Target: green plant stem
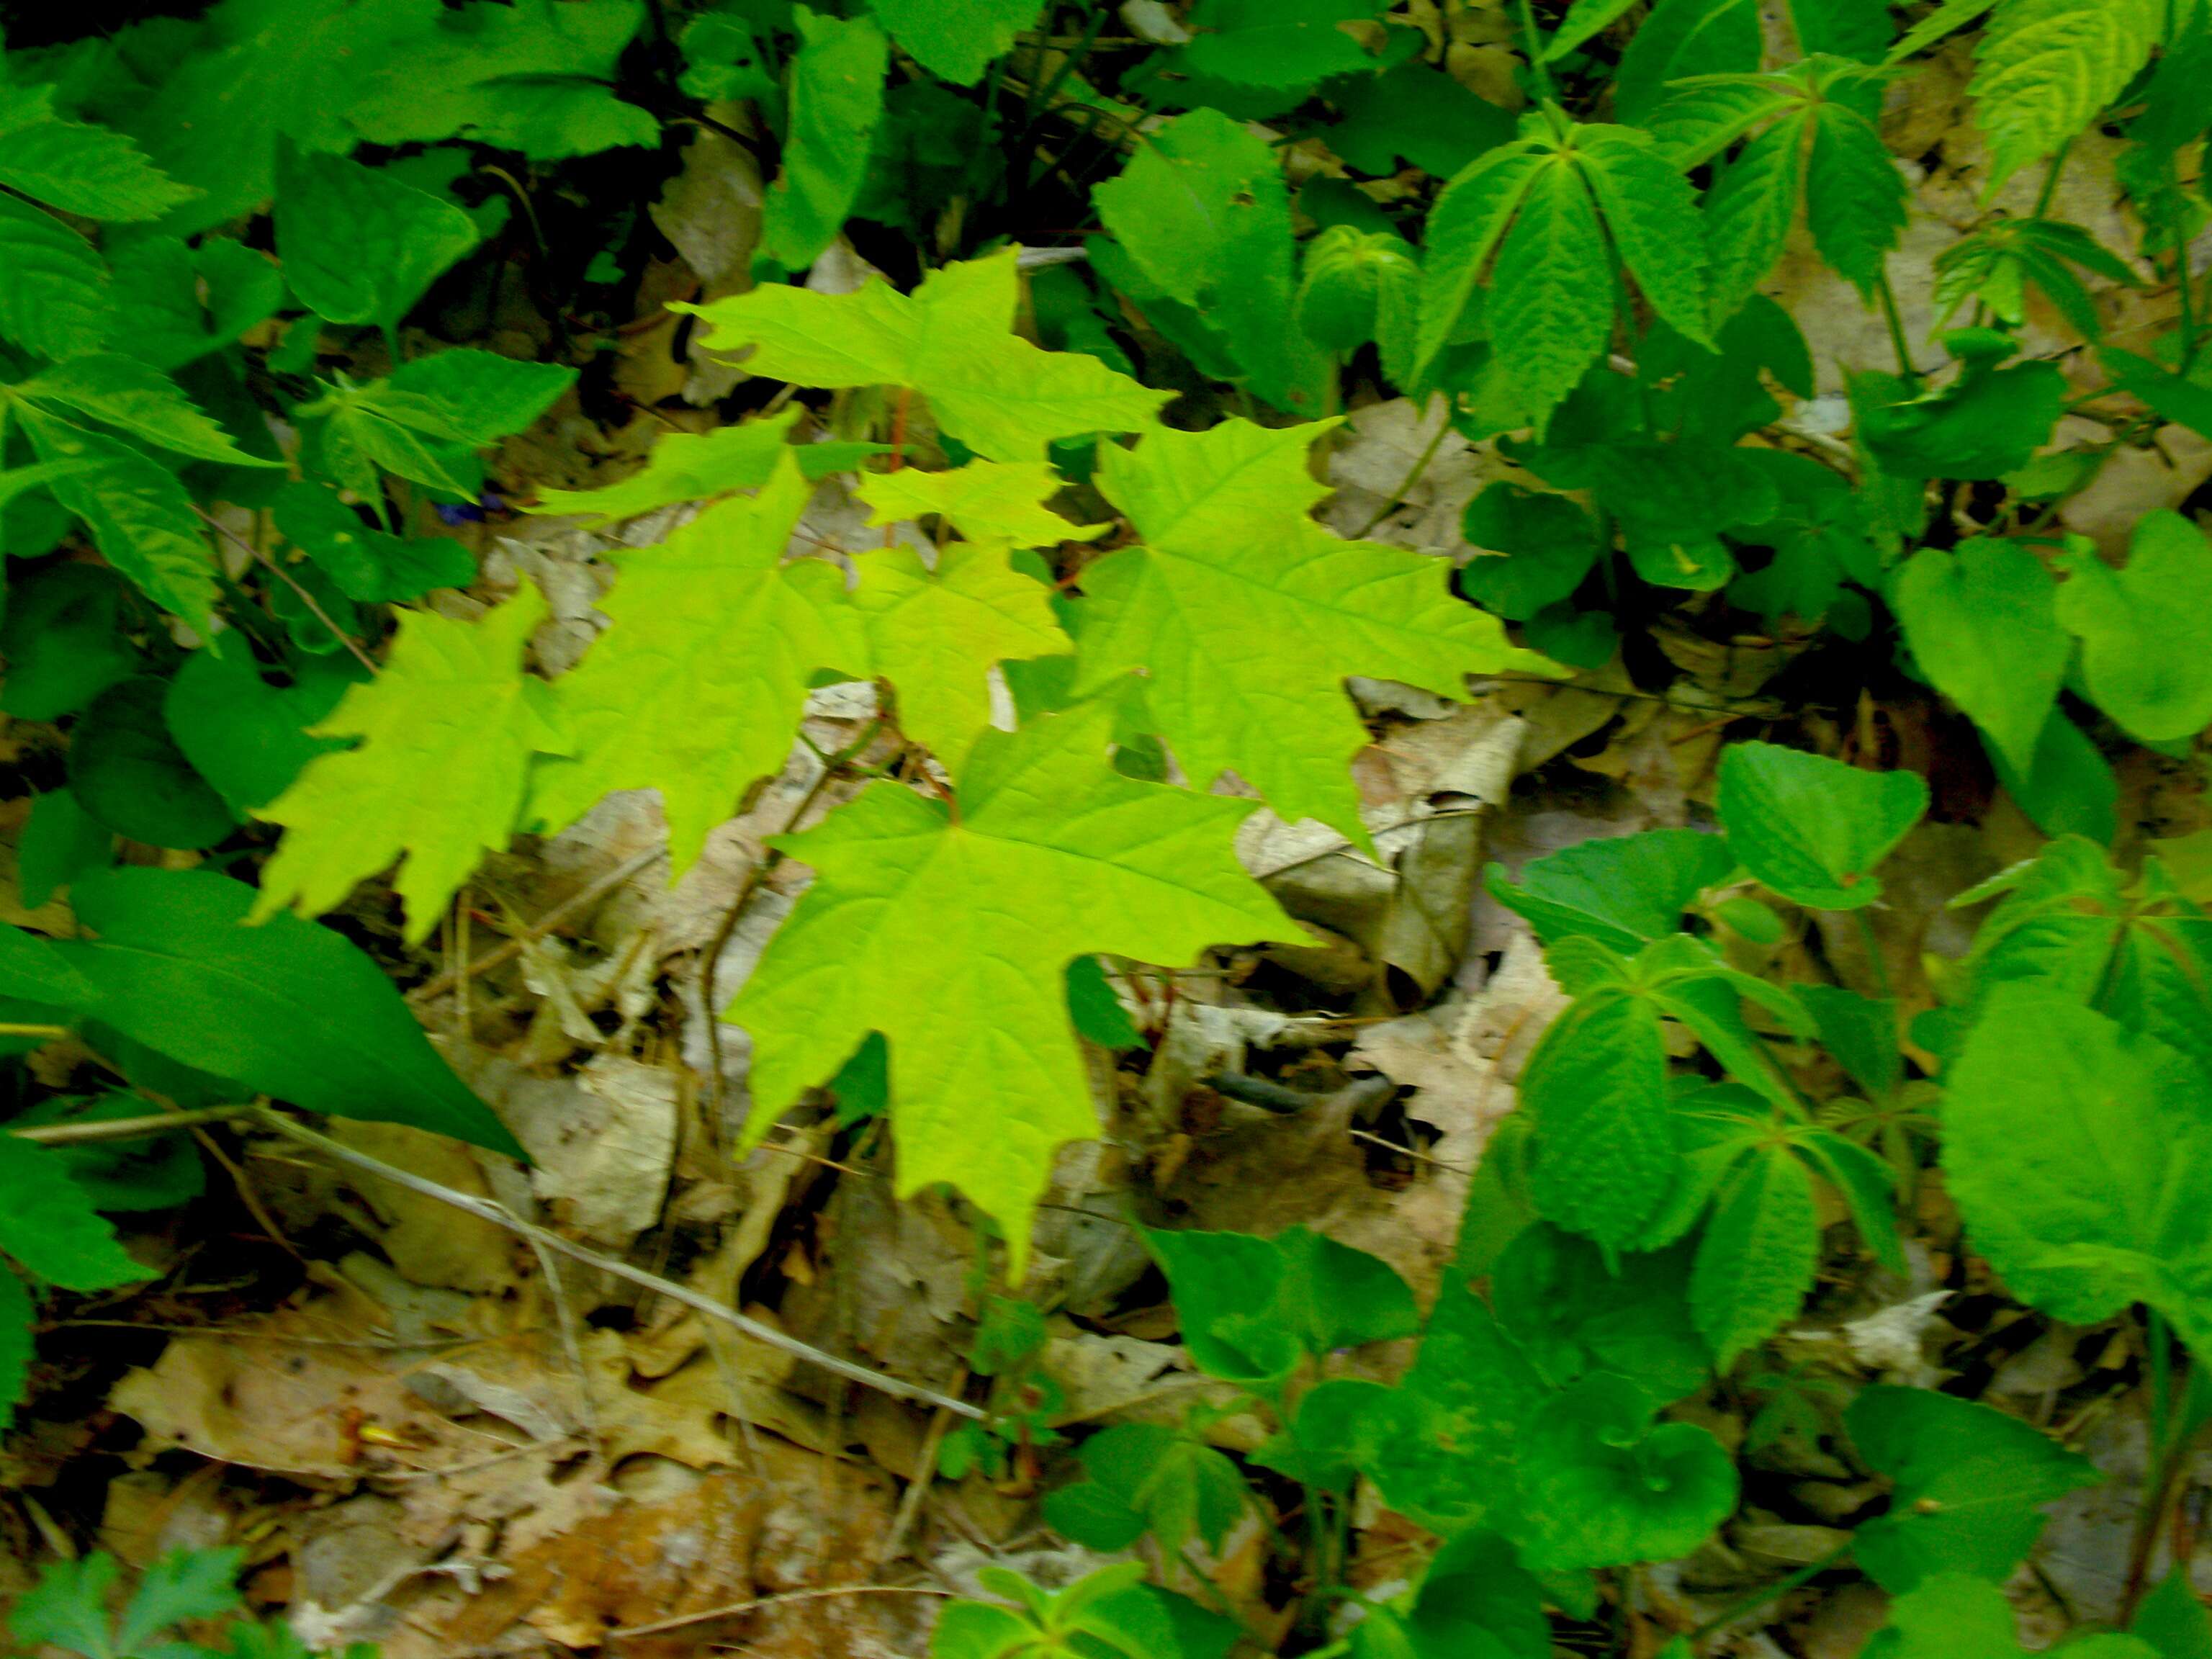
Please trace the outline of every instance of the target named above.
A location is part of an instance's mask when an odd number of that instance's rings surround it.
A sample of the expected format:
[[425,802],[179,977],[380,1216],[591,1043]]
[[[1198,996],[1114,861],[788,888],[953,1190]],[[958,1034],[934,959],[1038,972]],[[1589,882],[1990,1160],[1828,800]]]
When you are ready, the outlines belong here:
[[1540,100],[1549,101],[1554,97],[1555,88],[1548,64],[1544,58],[1542,40],[1534,18],[1532,0],[1519,0],[1519,11],[1524,39],[1524,45],[1530,72],[1536,80]]
[[1853,913],[1856,918],[1863,944],[1869,954],[1870,969],[1879,994],[1885,1000],[1893,997],[1893,990],[1879,939],[1867,910],[1862,908]]
[[1916,387],[1921,376],[1913,363],[1899,304],[1885,268],[1880,278],[1878,293],[1901,378]]
[[1394,511],[1404,502],[1407,494],[1431,464],[1450,428],[1449,410],[1442,410],[1437,428],[1405,476],[1385,501],[1357,532],[1353,539],[1364,538],[1372,532]]
[[1850,1553],[1856,1540],[1850,1539],[1772,1585],[1758,1589],[1735,1602],[1692,1631],[1686,1639],[1692,1645],[1784,1595],[1841,1563]]
[[0,1037],[37,1038],[47,1041],[59,1040],[73,1035],[69,1027],[41,1024],[0,1023]]
[[2123,1625],[2130,1622],[2148,1586],[2149,1568],[2185,1463],[2188,1444],[2194,1436],[2185,1411],[2177,1411],[2172,1333],[2163,1315],[2154,1307],[2148,1310],[2147,1330],[2149,1354],[2150,1391],[2149,1433],[2151,1456],[2130,1547],[2118,1614]]
[[2039,219],[2045,216],[2055,196],[2056,190],[2075,142],[2074,137],[2069,136],[2059,147],[2052,157],[2039,190],[2031,216]]

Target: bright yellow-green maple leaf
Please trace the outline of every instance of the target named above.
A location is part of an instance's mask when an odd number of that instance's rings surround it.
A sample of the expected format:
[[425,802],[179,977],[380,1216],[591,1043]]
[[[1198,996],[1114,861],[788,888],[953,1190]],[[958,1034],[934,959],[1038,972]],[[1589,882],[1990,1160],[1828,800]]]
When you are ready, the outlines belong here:
[[926,396],[942,429],[984,456],[1000,460],[1038,460],[1048,441],[1092,433],[1148,430],[1170,392],[1150,390],[1086,355],[1046,351],[1012,332],[1018,302],[1018,248],[933,270],[911,295],[873,280],[854,293],[831,295],[776,283],[699,306],[671,306],[699,315],[714,331],[705,343],[716,351],[757,348],[742,366],[753,374],[814,387],[902,386]]
[[1506,670],[1559,672],[1547,659],[1509,645],[1499,621],[1455,597],[1447,560],[1333,534],[1308,516],[1328,488],[1308,475],[1306,451],[1333,421],[1270,430],[1236,419],[1200,434],[1157,429],[1133,449],[1104,449],[1099,485],[1138,527],[1145,544],[1112,552],[1084,570],[1085,600],[1075,607],[1079,696],[1141,669],[1152,728],[1167,739],[1188,776],[1202,786],[1231,769],[1258,790],[1283,819],[1316,818],[1365,845],[1348,763],[1368,739],[1341,684],[1352,674],[1403,681],[1450,697],[1465,696],[1464,676]]
[[862,476],[855,492],[872,508],[872,525],[881,526],[932,514],[940,515],[971,541],[1000,536],[1018,547],[1044,547],[1068,540],[1091,540],[1111,527],[1108,525],[1076,526],[1042,505],[1065,485],[1063,479],[1045,462],[1000,463],[977,461],[951,471],[927,471],[912,468]]
[[1011,567],[1006,544],[1002,539],[984,543],[954,543],[939,550],[933,573],[910,548],[896,546],[860,556],[860,585],[854,599],[868,633],[872,669],[896,686],[900,727],[948,766],[957,767],[990,721],[989,669],[999,661],[1066,653],[1072,647],[1053,616],[1046,586]]
[[839,568],[823,560],[784,556],[811,490],[787,447],[759,494],[717,504],[659,545],[610,556],[619,574],[600,608],[611,623],[578,667],[556,682],[553,693],[574,741],[566,757],[541,762],[532,781],[529,821],[549,830],[573,823],[608,792],[656,787],[668,820],[672,870],[678,873],[696,857],[710,829],[731,816],[749,784],[781,767],[793,742],[815,670],[865,673],[869,653]]
[[1019,1280],[1031,1216],[1060,1144],[1096,1136],[1099,1126],[1065,1000],[1064,969],[1075,956],[1103,951],[1164,964],[1184,964],[1210,944],[1299,938],[1298,929],[1235,859],[1232,838],[1253,803],[1135,781],[1113,770],[1107,757],[1112,710],[1101,702],[978,739],[951,805],[879,782],[815,828],[775,842],[817,875],[728,1012],[752,1035],[756,1138],[806,1088],[826,1081],[872,1030],[886,1036],[901,1196],[937,1182],[951,1182],[1004,1226]]
[[422,939],[484,852],[506,846],[521,805],[531,754],[560,752],[568,746],[545,684],[522,672],[524,647],[547,611],[542,595],[527,585],[513,599],[471,624],[425,611],[401,611],[396,642],[378,678],[353,687],[311,735],[362,738],[359,746],[312,760],[290,788],[256,815],[286,826],[284,839],[266,866],[252,920],[263,919],[289,905],[314,915],[341,903],[356,883],[405,856],[394,884],[405,904],[409,942]]

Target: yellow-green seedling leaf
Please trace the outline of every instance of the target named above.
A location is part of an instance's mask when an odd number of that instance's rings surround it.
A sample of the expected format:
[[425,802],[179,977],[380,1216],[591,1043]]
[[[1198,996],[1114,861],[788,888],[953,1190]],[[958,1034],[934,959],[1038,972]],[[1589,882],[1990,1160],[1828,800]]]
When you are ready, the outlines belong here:
[[394,327],[438,276],[474,248],[481,235],[474,222],[454,203],[416,188],[386,170],[372,168],[337,155],[303,154],[287,146],[276,161],[276,245],[287,282],[301,302],[327,322]]
[[1253,804],[1135,781],[1114,770],[1106,759],[1115,711],[1095,702],[977,742],[951,804],[879,782],[815,828],[776,843],[817,874],[728,1013],[752,1036],[756,1138],[807,1088],[827,1080],[872,1030],[886,1036],[901,1195],[942,1181],[956,1186],[1005,1230],[1017,1282],[1026,1261],[1030,1218],[1061,1144],[1097,1136],[1098,1123],[1063,989],[1066,963],[1093,951],[1179,965],[1217,942],[1296,938],[1299,930],[1235,860],[1232,839]]
[[1926,783],[1917,775],[1905,771],[1869,772],[1816,755],[1753,741],[1730,746],[1721,759],[1717,806],[1733,850],[1753,876],[1778,895],[1815,909],[1852,909],[1874,902],[1882,890],[1872,872],[1923,817],[1929,802]]
[[788,270],[801,270],[813,262],[839,234],[860,196],[867,173],[872,137],[882,119],[889,46],[882,28],[870,17],[837,18],[799,8],[792,14],[801,43],[791,63],[781,172],[767,193],[760,245],[762,255]]
[[1974,720],[1994,750],[2018,772],[2030,770],[2071,652],[2057,611],[2057,586],[2044,564],[2019,543],[1976,537],[1948,550],[1926,546],[1914,552],[1897,576],[1892,599],[1915,659],[1929,681]]
[[260,921],[289,906],[312,915],[336,908],[358,883],[404,856],[393,885],[405,903],[407,939],[422,939],[484,853],[505,848],[521,806],[531,755],[568,750],[549,687],[526,673],[522,665],[529,635],[547,614],[543,596],[527,585],[514,598],[471,624],[424,611],[401,612],[396,641],[378,679],[350,688],[334,712],[309,732],[311,736],[361,738],[360,746],[313,759],[289,790],[255,815],[285,826],[286,836],[265,868],[254,915]]
[[2048,1519],[2039,1506],[2103,1479],[2096,1467],[2030,1425],[1990,1407],[1928,1389],[1880,1385],[1862,1390],[1844,1418],[1852,1442],[1868,1465],[1895,1482],[1889,1510],[1858,1528],[1856,1554],[1864,1570],[1893,1595],[1909,1591],[1935,1575],[1957,1571],[2000,1583],[2028,1553]]
[[2166,28],[2168,9],[2162,0],[2003,0],[1977,53],[1977,73],[1967,88],[1992,154],[1984,199],[1994,196],[2015,171],[2050,155],[2093,122],[2142,68]]
[[1626,1378],[1601,1372],[1577,1382],[1537,1408],[1522,1433],[1517,1483],[1528,1529],[1518,1536],[1523,1564],[1537,1571],[1602,1566],[1678,1558],[1695,1551],[1735,1508],[1739,1487],[1734,1460],[1706,1429],[1689,1423],[1652,1424],[1654,1407],[1649,1394]]
[[98,1021],[169,1060],[236,1085],[245,1094],[266,1093],[317,1113],[406,1124],[518,1157],[520,1146],[437,1054],[381,966],[339,933],[286,913],[250,923],[255,890],[210,872],[125,867],[80,878],[71,894],[74,911],[95,939],[57,945],[96,988]]
[[1448,568],[1430,556],[1335,536],[1307,516],[1326,489],[1307,473],[1310,444],[1333,422],[1269,430],[1235,418],[1203,433],[1158,430],[1134,450],[1109,448],[1103,456],[1100,487],[1133,521],[1145,544],[1112,552],[1085,568],[1078,632],[1078,696],[1143,670],[1149,718],[1193,781],[1205,785],[1231,769],[1259,791],[1284,820],[1313,817],[1365,844],[1348,763],[1368,738],[1342,686],[1347,675],[1370,675],[1411,683],[1447,696],[1464,696],[1466,676],[1509,668],[1556,672],[1547,659],[1509,645],[1499,621],[1452,595]]
[[21,82],[0,85],[0,183],[50,206],[88,218],[118,222],[155,218],[199,192],[164,176],[127,136],[109,128],[77,124],[54,115],[52,86]]
[[719,428],[701,434],[671,431],[658,438],[642,470],[618,483],[589,491],[541,490],[538,502],[520,509],[527,514],[574,515],[602,520],[635,517],[665,506],[757,489],[768,482],[781,450],[792,447],[802,472],[810,481],[853,468],[869,455],[883,453],[884,446],[836,441],[791,446],[789,433],[805,411],[794,406],[777,415]]
[[953,543],[938,551],[933,571],[911,548],[894,546],[859,556],[860,586],[852,600],[867,635],[870,667],[895,687],[900,728],[947,765],[957,768],[975,739],[991,723],[989,670],[1000,661],[1064,654],[1072,647],[1053,614],[1048,587],[1012,566],[1005,541]]
[[131,357],[111,354],[79,356],[7,388],[6,396],[49,410],[90,418],[125,432],[152,446],[198,459],[239,466],[281,467],[284,463],[253,456],[240,449],[220,425],[193,404],[168,376]]
[[2139,1301],[2159,1310],[2197,1352],[2212,1350],[2212,1093],[2200,1068],[2179,1049],[2135,1031],[2045,986],[2003,985],[1990,996],[1947,1079],[1943,1160],[1950,1190],[1966,1222],[1968,1239],[2017,1297],[2070,1323],[2094,1324]]
[[911,295],[875,281],[850,295],[825,295],[786,285],[769,285],[702,306],[671,306],[696,313],[713,328],[705,343],[718,351],[756,348],[743,365],[749,372],[805,386],[834,388],[879,385],[907,387],[927,397],[942,429],[990,459],[1036,460],[1051,440],[1150,428],[1171,392],[1150,390],[1084,354],[1046,352],[1012,332],[1019,297],[1017,247],[933,270]]
[[2147,743],[2193,738],[2212,722],[2212,548],[2193,523],[2176,512],[2154,512],[2137,521],[2126,565],[2115,570],[2087,545],[2074,551],[2068,562],[2069,576],[2057,595],[2057,620],[2082,641],[2081,671],[2091,698],[2131,734]]
[[93,1209],[90,1200],[70,1174],[67,1163],[57,1151],[12,1135],[0,1136],[0,1249],[39,1278],[69,1289],[90,1292],[152,1277],[152,1273],[122,1249],[112,1225]]
[[855,493],[872,507],[871,525],[878,526],[930,515],[940,516],[971,542],[998,538],[1018,548],[1048,547],[1065,541],[1094,539],[1111,527],[1105,524],[1077,526],[1043,505],[1066,485],[1047,462],[974,462],[950,471],[931,471],[909,467],[893,471],[862,475]]
[[939,0],[871,0],[872,9],[901,48],[938,77],[963,85],[974,86],[990,61],[1003,55],[1012,47],[1018,33],[1036,21],[1041,0],[963,0],[963,3],[951,6]]
[[869,650],[838,568],[823,559],[784,557],[810,490],[787,446],[761,493],[717,504],[661,544],[612,555],[617,584],[599,606],[611,623],[579,666],[555,683],[554,697],[574,744],[563,757],[540,760],[531,781],[529,821],[549,830],[574,822],[610,791],[658,788],[668,822],[672,869],[679,873],[696,857],[708,831],[733,813],[745,788],[783,764],[800,720],[810,680],[817,669],[865,673]]

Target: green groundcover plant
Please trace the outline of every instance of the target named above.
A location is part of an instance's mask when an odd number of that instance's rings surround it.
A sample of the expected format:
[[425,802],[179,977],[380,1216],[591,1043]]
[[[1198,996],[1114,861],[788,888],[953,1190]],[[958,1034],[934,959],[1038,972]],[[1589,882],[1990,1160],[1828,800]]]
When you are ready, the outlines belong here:
[[[1131,1043],[1109,972],[1305,935],[1234,851],[1261,806],[1370,847],[1349,763],[1370,738],[1345,681],[1385,678],[1439,695],[1646,660],[1655,624],[1790,635],[1861,684],[1916,685],[1972,725],[1992,777],[2048,845],[1959,904],[1992,906],[1936,1006],[1908,1021],[1886,988],[1782,981],[1737,967],[1730,941],[1881,902],[1883,862],[1929,810],[1923,780],[1758,739],[1724,748],[1712,826],[1595,842],[1489,878],[1571,1000],[1528,1064],[1519,1111],[1481,1166],[1461,1255],[1426,1315],[1388,1267],[1320,1236],[1152,1232],[1191,1354],[1273,1437],[1240,1462],[1191,1420],[1093,1434],[1047,1517],[1095,1548],[1155,1552],[1051,1595],[1003,1574],[939,1625],[940,1656],[1224,1654],[1237,1629],[1169,1582],[1185,1552],[1302,1492],[1306,1647],[1382,1656],[1540,1655],[1630,1569],[1694,1552],[1740,1503],[1738,1461],[1681,1403],[1758,1365],[1809,1295],[1835,1215],[1868,1261],[1901,1264],[1900,1203],[1937,1170],[1979,1257],[2021,1304],[2072,1325],[2123,1321],[2152,1397],[2152,1473],[2124,1621],[2064,1644],[2087,1659],[2202,1658],[2212,1636],[2180,1575],[2148,1585],[2175,1476],[2212,1403],[2212,921],[2156,857],[2124,856],[2114,758],[2135,745],[2185,761],[2212,717],[2212,547],[2185,510],[2146,514],[2116,559],[2062,526],[2064,506],[2168,426],[2212,437],[2199,272],[2212,15],[2203,0],[1540,0],[1395,6],[1387,0],[225,0],[81,39],[27,17],[0,52],[0,711],[54,733],[19,848],[22,904],[66,897],[69,927],[0,927],[0,1044],[76,1040],[128,1086],[34,1105],[14,1128],[269,1098],[520,1150],[424,1037],[382,961],[319,916],[368,904],[419,945],[487,854],[569,827],[611,791],[658,791],[676,874],[788,754],[811,690],[872,680],[901,762],[775,849],[815,875],[726,1015],[751,1038],[752,1135],[836,1078],[889,1117],[902,1194],[949,1183],[996,1235],[1015,1284],[1056,1152],[1097,1133],[1083,1045]],[[568,400],[603,397],[614,331],[563,327],[538,356],[441,340],[437,310],[533,248],[540,301],[565,318],[617,315],[652,236],[639,210],[700,131],[746,142],[770,173],[749,269],[681,313],[686,339],[749,375],[707,432],[670,432],[617,483],[540,493],[521,510],[604,522],[702,503],[661,540],[614,553],[602,634],[557,678],[531,651],[548,605],[529,581],[501,598],[451,525],[507,512],[495,452]],[[1851,1535],[1847,1559],[1894,1596],[1886,1659],[2019,1652],[2002,1584],[2088,1465],[2039,1431],[1969,1400],[1871,1386],[1838,1427],[1893,1500]],[[40,1302],[146,1279],[109,1218],[192,1198],[198,1155],[173,1134],[138,1144],[0,1139],[0,1401],[21,1396]],[[1347,409],[1402,395],[1519,466],[1468,502],[1456,559],[1337,532],[1313,516]],[[1938,325],[1914,338],[1896,295],[1913,190],[1884,138],[1885,100],[1936,57],[1962,77],[1984,154],[1975,223],[1924,270]],[[161,1566],[114,1632],[97,1559],[49,1579],[15,1627],[89,1655],[206,1651],[155,1636],[224,1609],[234,1560]],[[1832,270],[1889,338],[1894,363],[1843,380],[1766,288],[1799,255]],[[1030,1330],[1009,1310],[977,1351],[996,1415],[956,1452],[978,1467],[1048,1443]],[[1364,1490],[1440,1540],[1401,1595],[1346,1590],[1348,1516]],[[2069,161],[2109,149],[2136,246],[2057,215]],[[836,474],[885,530],[884,545],[836,557],[793,532]],[[1413,1339],[1412,1367],[1391,1385],[1335,1374],[1339,1351]],[[878,275],[812,281],[859,249]],[[290,1651],[241,1626],[232,1653]]]

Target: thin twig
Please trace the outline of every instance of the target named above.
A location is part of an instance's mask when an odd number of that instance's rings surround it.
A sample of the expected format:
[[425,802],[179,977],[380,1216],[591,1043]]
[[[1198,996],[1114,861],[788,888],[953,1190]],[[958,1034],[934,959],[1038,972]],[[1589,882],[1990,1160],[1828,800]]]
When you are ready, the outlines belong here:
[[981,1421],[987,1414],[981,1408],[927,1388],[875,1371],[820,1349],[744,1315],[681,1284],[637,1267],[520,1218],[494,1200],[458,1191],[360,1152],[296,1122],[269,1107],[257,1107],[252,1114],[257,1121],[278,1133],[345,1164],[477,1217],[585,1265],[653,1292],[733,1328],[775,1349],[813,1363],[835,1374],[897,1397],[945,1409]]
[[[720,956],[732,936],[744,912],[766,877],[781,863],[781,851],[771,848],[754,861],[704,951],[701,965],[702,1012],[706,1026],[710,1063],[708,1077],[708,1124],[710,1135],[720,1136],[724,1110],[723,1054],[715,980]],[[787,818],[781,833],[787,835],[798,830],[821,793],[843,766],[866,750],[881,726],[881,718],[872,719],[854,743],[823,761],[822,768]]]
[[9,1129],[7,1133],[18,1139],[50,1146],[82,1145],[125,1139],[185,1128],[199,1124],[228,1121],[250,1115],[253,1109],[235,1104],[113,1119],[33,1126]]
[[547,911],[538,920],[456,973],[446,971],[406,994],[409,1002],[417,1005],[426,1003],[452,989],[464,978],[474,978],[514,958],[527,945],[666,854],[665,846],[658,843],[635,855]]
[[325,611],[314,597],[269,553],[240,536],[195,503],[192,510],[215,532],[267,568],[291,589],[308,611],[374,677],[381,672],[379,665],[357,641],[349,635]]
[[681,1615],[640,1626],[611,1628],[603,1632],[603,1639],[611,1640],[653,1635],[787,1604],[861,1595],[917,1595],[957,1600],[954,1592],[928,1586],[845,1585],[786,1592]]

